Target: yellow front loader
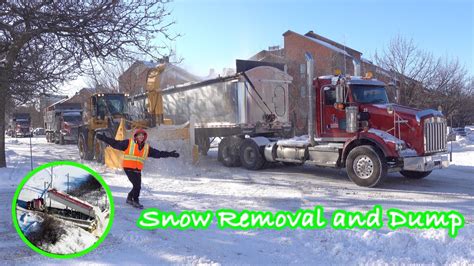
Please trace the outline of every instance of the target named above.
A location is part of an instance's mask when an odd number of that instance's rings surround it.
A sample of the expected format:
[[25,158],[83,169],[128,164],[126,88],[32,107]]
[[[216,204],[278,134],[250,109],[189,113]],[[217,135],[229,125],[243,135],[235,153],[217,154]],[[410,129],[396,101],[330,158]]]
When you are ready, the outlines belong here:
[[[164,141],[185,140],[185,145],[189,145],[189,149],[191,153],[192,163],[197,163],[198,157],[198,148],[195,144],[194,135],[194,123],[192,118],[188,123],[181,125],[173,125],[172,120],[164,118],[163,100],[160,87],[161,75],[167,66],[163,64],[148,71],[146,87],[146,110],[147,114],[150,119],[135,121],[131,122],[132,126],[127,126],[129,121],[124,118],[122,118],[115,134],[115,139],[120,140],[129,139],[132,135],[134,130],[139,127],[146,129],[148,133],[148,140],[152,145]],[[110,147],[106,147],[104,154],[105,164],[110,168],[120,168],[123,156],[123,152],[115,150]]]

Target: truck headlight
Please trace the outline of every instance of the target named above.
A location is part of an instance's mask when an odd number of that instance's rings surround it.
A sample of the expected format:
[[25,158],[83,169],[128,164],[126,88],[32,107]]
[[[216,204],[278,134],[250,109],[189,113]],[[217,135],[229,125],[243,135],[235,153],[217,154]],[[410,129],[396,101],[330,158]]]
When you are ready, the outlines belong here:
[[403,150],[407,148],[407,146],[405,142],[399,142],[395,144],[395,147],[397,151]]

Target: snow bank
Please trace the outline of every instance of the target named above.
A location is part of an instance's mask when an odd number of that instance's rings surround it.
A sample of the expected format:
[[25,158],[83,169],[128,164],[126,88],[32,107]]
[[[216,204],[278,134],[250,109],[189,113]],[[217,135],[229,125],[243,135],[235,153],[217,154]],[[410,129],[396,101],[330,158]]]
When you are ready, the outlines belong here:
[[58,242],[53,245],[47,245],[41,248],[51,253],[60,254],[67,254],[76,253],[88,248],[94,244],[97,240],[97,237],[90,233],[74,225],[62,221],[63,225],[64,223],[63,229],[67,232],[60,239]]
[[458,136],[456,141],[448,142],[448,147],[450,150],[452,146],[452,152],[474,151],[474,134],[470,134],[465,137],[462,137]]
[[449,237],[446,230],[401,230],[385,232],[370,230],[332,231],[325,231],[316,233],[314,241],[308,241],[304,246],[311,249],[319,258],[314,259],[320,264],[394,264],[418,263],[429,264],[468,264],[474,262],[474,225],[467,225],[455,239]]

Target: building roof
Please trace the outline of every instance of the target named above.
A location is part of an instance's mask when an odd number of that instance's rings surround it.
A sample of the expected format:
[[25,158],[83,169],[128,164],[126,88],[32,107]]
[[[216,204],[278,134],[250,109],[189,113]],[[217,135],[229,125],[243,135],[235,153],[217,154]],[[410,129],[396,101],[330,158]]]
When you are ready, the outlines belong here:
[[355,55],[353,54],[358,54],[359,58],[362,54],[362,53],[352,48],[346,46],[334,41],[322,36],[317,34],[312,31],[310,31],[304,35],[324,42],[330,44],[339,48],[343,50],[348,52],[350,54]]

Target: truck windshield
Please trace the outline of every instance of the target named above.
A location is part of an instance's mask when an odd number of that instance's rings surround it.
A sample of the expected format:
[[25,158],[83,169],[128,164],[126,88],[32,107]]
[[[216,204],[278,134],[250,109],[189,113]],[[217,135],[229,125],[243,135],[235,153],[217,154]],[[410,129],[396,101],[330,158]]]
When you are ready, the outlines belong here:
[[124,95],[108,95],[104,97],[107,107],[109,111],[112,115],[117,114],[123,114],[127,113],[127,107]]
[[77,115],[64,115],[64,117],[63,117],[65,122],[78,122],[82,121],[82,117]]
[[352,89],[352,95],[355,102],[362,103],[371,103],[384,104],[389,103],[386,91],[384,87],[371,86],[359,85],[353,85],[351,89]]

